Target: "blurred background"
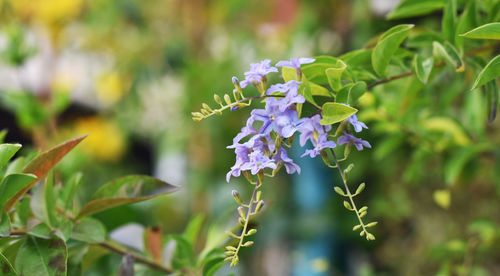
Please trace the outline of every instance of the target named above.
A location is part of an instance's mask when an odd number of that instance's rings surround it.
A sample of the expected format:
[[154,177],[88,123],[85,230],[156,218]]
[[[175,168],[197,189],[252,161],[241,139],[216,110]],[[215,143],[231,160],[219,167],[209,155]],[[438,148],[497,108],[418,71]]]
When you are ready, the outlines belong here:
[[[406,20],[387,21],[384,16],[397,4],[398,0],[322,0],[310,1],[288,0],[148,0],[0,0],[0,129],[8,128],[6,142],[18,142],[29,148],[44,149],[66,139],[88,133],[89,137],[59,165],[62,175],[80,171],[85,172],[80,196],[84,201],[105,181],[127,174],[148,174],[182,187],[181,192],[143,203],[116,208],[97,214],[113,237],[132,246],[142,239],[141,232],[145,226],[161,226],[165,233],[181,233],[191,217],[202,213],[206,225],[217,227],[222,232],[235,223],[236,214],[231,189],[237,189],[244,199],[253,189],[242,179],[233,178],[228,185],[224,177],[234,161],[234,153],[226,148],[244,123],[249,110],[228,113],[199,122],[192,122],[190,113],[206,102],[213,106],[213,95],[232,92],[232,75],[241,79],[249,64],[267,58],[277,61],[297,57],[324,55],[339,56],[347,51],[362,48],[375,36],[396,24],[411,23],[439,30],[441,14]],[[374,149],[352,153],[353,183],[367,182],[367,190],[358,200],[371,208],[370,216],[380,224],[375,228],[376,242],[367,242],[351,230],[356,218],[343,208],[340,197],[333,192],[333,185],[339,184],[337,172],[326,169],[319,160],[297,159],[303,174],[291,176],[281,174],[265,184],[263,195],[270,206],[256,222],[260,225],[254,247],[242,251],[242,262],[235,270],[225,266],[217,275],[467,275],[500,275],[499,203],[500,187],[498,148],[500,137],[499,121],[486,125],[483,99],[475,95],[464,96],[463,82],[446,73],[428,87],[420,87],[424,94],[418,102],[398,91],[407,88],[408,79],[375,89],[364,101],[365,112],[359,116],[370,128],[366,137]],[[453,115],[470,143],[453,143],[461,134],[430,136],[415,134],[390,114],[405,114],[416,110]],[[88,268],[84,275],[111,275],[116,272],[116,263],[108,257]],[[495,152],[468,147],[484,140],[493,141]],[[434,91],[446,91],[442,100],[432,96]]]

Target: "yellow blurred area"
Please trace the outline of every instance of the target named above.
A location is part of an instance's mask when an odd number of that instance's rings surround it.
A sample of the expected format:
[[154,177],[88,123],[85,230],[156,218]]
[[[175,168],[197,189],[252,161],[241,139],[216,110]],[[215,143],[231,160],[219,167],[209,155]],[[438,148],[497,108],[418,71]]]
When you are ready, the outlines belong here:
[[108,161],[112,162],[117,161],[122,157],[125,152],[126,147],[125,138],[122,132],[116,123],[111,120],[109,120],[97,117],[86,117],[88,118],[78,119],[74,125],[74,133],[78,133],[79,135],[88,134],[90,135],[82,142],[80,150],[92,157],[102,161]]
[[11,8],[15,15],[25,20],[29,20],[31,19],[39,21],[49,25],[73,18],[78,16],[83,7],[84,0],[0,0],[0,7]]
[[115,72],[107,72],[98,77],[96,85],[96,90],[99,101],[108,105],[112,105],[122,98],[123,94],[128,88],[128,82],[122,76]]

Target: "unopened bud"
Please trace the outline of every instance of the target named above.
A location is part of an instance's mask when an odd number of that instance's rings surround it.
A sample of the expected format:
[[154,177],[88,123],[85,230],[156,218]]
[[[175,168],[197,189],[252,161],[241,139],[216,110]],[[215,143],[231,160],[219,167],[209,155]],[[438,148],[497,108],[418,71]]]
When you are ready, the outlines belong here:
[[203,103],[202,106],[203,108],[209,111],[212,111],[211,107],[205,103]]
[[239,81],[237,77],[233,76],[232,79],[233,84],[238,85],[239,85]]
[[239,191],[233,190],[232,191],[232,195],[235,200],[239,205],[243,205],[243,203],[238,192]]
[[226,103],[226,104],[230,105],[232,102],[229,95],[227,94],[224,95],[224,99]]
[[231,107],[230,110],[231,111],[235,111],[239,109],[239,106],[237,105],[235,105]]
[[217,104],[222,105],[222,101],[219,95],[215,94],[214,95],[214,99]]
[[256,209],[255,207],[255,211],[256,213],[260,212],[260,211],[263,207],[265,202],[262,200],[260,200],[257,204]]
[[246,236],[250,236],[256,233],[258,231],[255,229],[251,229],[247,232]]
[[245,218],[246,216],[246,214],[244,208],[241,206],[240,205],[237,209],[239,214],[241,218]]
[[242,247],[248,247],[254,244],[254,242],[252,241],[249,241],[245,242],[243,245],[242,243]]

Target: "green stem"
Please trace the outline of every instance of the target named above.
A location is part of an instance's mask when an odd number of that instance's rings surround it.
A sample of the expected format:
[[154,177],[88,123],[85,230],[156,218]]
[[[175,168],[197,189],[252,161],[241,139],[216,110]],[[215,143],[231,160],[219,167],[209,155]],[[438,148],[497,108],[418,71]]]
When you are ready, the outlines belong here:
[[329,149],[333,157],[335,164],[338,169],[342,179],[347,195],[349,199],[354,212],[355,212],[359,222],[362,228],[362,232],[364,232],[366,236],[369,232],[367,231],[363,221],[359,213],[355,203],[353,199],[353,196],[347,184],[347,181],[344,173],[341,168],[338,160],[334,151],[331,148]]
[[[247,206],[247,212],[245,220],[241,234],[239,237],[239,242],[237,247],[233,256],[233,260],[239,257],[237,257],[240,249],[244,241],[245,234],[247,233],[247,230],[251,215],[252,215],[252,209],[254,201],[257,191],[261,184],[260,178],[255,185],[251,198]],[[232,261],[231,266],[233,266],[237,264],[235,263],[234,265]]]

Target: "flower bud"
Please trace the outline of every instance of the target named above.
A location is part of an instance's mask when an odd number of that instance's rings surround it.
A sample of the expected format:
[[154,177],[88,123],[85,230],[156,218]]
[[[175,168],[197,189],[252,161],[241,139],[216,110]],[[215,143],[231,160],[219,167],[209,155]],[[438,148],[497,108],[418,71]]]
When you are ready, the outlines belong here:
[[217,104],[222,105],[222,101],[219,95],[215,94],[214,95],[214,99]]
[[230,111],[235,111],[239,109],[239,106],[237,105],[233,106],[230,108]]
[[239,85],[239,81],[237,77],[233,76],[232,79],[233,84],[235,85]]
[[225,101],[227,105],[230,105],[232,102],[229,95],[227,94],[225,94],[224,97],[224,101]]
[[241,206],[240,205],[237,209],[239,214],[241,218],[245,219],[246,215],[244,208]]
[[255,213],[257,213],[261,211],[265,203],[263,200],[260,200],[257,204],[256,208],[255,209]]
[[235,200],[239,205],[243,205],[243,203],[238,192],[239,191],[233,190],[232,191],[232,195]]

